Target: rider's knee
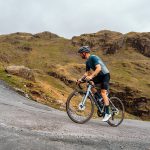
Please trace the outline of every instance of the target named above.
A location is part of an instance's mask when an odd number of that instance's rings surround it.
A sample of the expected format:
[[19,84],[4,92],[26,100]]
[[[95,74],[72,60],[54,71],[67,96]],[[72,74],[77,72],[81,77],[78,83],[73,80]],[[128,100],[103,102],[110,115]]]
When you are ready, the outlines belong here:
[[101,95],[106,95],[107,91],[105,90],[101,90]]
[[98,91],[94,88],[91,89],[93,93],[96,93]]

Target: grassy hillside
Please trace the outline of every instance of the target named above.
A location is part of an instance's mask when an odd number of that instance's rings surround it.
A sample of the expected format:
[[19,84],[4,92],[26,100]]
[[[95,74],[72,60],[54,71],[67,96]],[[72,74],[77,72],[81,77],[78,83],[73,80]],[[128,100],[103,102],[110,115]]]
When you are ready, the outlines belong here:
[[[83,60],[77,55],[77,50],[80,45],[72,44],[72,40],[65,39],[54,34],[46,32],[34,35],[27,33],[16,33],[8,35],[0,35],[0,78],[6,81],[13,86],[23,89],[31,98],[37,101],[50,106],[60,109],[64,109],[65,102],[68,95],[71,92],[75,82],[73,82],[83,74],[85,65]],[[126,90],[127,86],[131,92],[135,94],[133,97],[135,99],[143,97],[147,98],[149,104],[150,94],[150,82],[149,78],[150,72],[150,59],[142,54],[134,48],[130,46],[125,46],[116,52],[112,54],[104,54],[100,47],[92,48],[92,54],[97,54],[105,61],[109,68],[111,73],[111,87],[112,93],[120,94],[122,92],[126,97],[124,98],[129,98],[130,94]],[[32,69],[33,69],[36,78],[36,82],[26,80],[20,77],[12,75],[8,75],[4,70],[8,65],[23,65]],[[122,34],[117,33],[117,36],[110,36],[115,39]],[[132,113],[131,109],[127,109],[128,113]],[[124,101],[127,107],[129,105],[127,101]],[[112,40],[108,39],[112,42]]]

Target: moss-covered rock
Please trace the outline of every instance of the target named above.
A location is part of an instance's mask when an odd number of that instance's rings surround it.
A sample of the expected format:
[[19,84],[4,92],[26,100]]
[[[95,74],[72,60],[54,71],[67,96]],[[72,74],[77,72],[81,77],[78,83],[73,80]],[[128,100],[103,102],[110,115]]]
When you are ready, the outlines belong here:
[[10,74],[19,76],[32,81],[36,81],[35,80],[34,74],[32,70],[24,66],[9,66],[7,67],[6,67],[5,71]]

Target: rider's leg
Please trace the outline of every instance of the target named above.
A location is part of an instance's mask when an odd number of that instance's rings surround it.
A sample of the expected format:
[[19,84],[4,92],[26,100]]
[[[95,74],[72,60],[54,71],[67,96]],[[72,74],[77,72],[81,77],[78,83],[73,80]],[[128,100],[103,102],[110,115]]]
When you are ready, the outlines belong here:
[[91,88],[92,93],[95,94],[97,91],[95,88]]
[[111,116],[109,109],[109,102],[107,94],[107,90],[103,89],[101,90],[101,94],[103,98],[105,106],[105,115],[103,119],[101,120],[105,122],[106,121],[108,121]]
[[[98,84],[98,82],[101,86],[101,95],[103,98],[105,106],[105,116],[102,121],[108,121],[108,120],[111,116],[111,115],[109,111],[109,101],[107,95],[107,90],[109,89],[109,85],[110,75],[108,74],[104,74],[106,75],[100,75],[93,78],[94,83]],[[100,92],[99,90],[98,92]]]
[[[95,97],[98,97],[96,98],[101,99],[101,95],[100,94],[98,90],[97,92],[97,89],[93,87],[92,86],[91,90]],[[92,80],[91,82],[93,86],[95,84]]]
[[107,91],[109,88],[109,82],[110,76],[108,75],[106,76],[105,77],[102,83],[101,94],[103,98],[105,106],[105,115],[102,121],[108,121],[111,116],[109,109],[109,100],[107,95]]
[[106,114],[110,114],[109,107],[109,102],[107,94],[107,90],[103,89],[101,90],[101,94],[103,98],[105,106],[105,112]]
[[[93,94],[97,93],[97,92],[96,88],[92,87],[91,90]],[[91,85],[94,85],[94,82],[93,81],[89,81],[93,84]]]
[[110,75],[108,74],[106,74],[103,79],[102,83],[101,84],[101,94],[103,98],[105,106],[106,106],[106,113],[109,114],[109,102],[107,94],[108,88],[109,90],[109,85]]
[[100,96],[99,90],[98,92],[96,88],[91,88],[92,93],[93,93],[96,98],[101,99],[101,94]]
[[103,98],[105,106],[108,106],[109,104],[109,102],[107,94],[107,90],[103,89],[101,90],[101,94]]

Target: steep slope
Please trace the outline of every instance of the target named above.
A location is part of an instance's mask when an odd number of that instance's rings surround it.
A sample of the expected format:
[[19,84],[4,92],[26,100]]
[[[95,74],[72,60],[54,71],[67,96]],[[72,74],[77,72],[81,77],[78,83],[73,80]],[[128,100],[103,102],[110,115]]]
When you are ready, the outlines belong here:
[[[149,33],[133,33],[133,32],[125,34],[105,30],[90,34],[84,34],[78,37],[74,37],[70,40],[58,36],[58,35],[48,32],[39,33],[34,35],[29,33],[16,33],[8,35],[0,35],[0,78],[7,81],[7,82],[24,90],[29,96],[35,100],[59,109],[64,109],[64,105],[67,97],[75,85],[75,80],[83,74],[85,65],[83,60],[77,55],[77,50],[79,46],[88,45],[92,48],[92,54],[97,54],[105,61],[109,68],[111,73],[111,93],[120,97],[124,102],[127,112],[145,119],[150,119],[150,85],[149,76],[150,72],[149,45],[150,36]],[[36,82],[32,82],[13,75],[7,75],[5,72],[5,67],[10,65],[23,65],[30,68],[34,71]]]

